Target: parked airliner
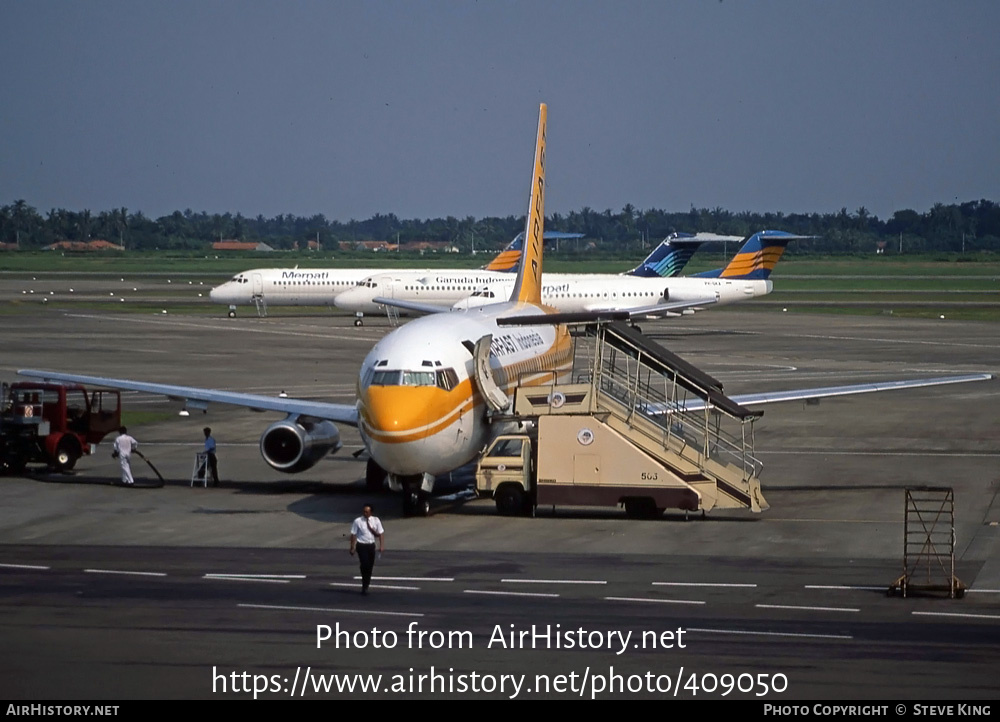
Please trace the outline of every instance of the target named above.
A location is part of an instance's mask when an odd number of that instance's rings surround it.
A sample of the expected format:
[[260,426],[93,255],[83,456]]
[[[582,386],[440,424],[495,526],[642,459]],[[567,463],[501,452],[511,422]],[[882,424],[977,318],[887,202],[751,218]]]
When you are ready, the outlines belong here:
[[[153,393],[184,401],[186,407],[205,410],[212,401],[283,414],[287,417],[268,426],[260,438],[260,453],[273,468],[292,473],[308,469],[341,444],[336,422],[357,426],[373,464],[388,472],[391,487],[403,490],[405,509],[425,513],[435,474],[447,472],[473,460],[496,434],[506,431],[510,422],[489,423],[486,408],[502,409],[515,383],[540,385],[563,379],[571,372],[573,341],[564,315],[541,303],[547,124],[547,108],[540,105],[525,235],[526,242],[511,296],[505,303],[419,318],[387,334],[369,351],[359,370],[356,404],[342,404],[40,370],[20,370],[19,375]],[[748,399],[757,402],[829,396],[987,379],[989,374],[970,375],[797,391]],[[596,321],[600,313],[581,314]]]
[[[659,315],[672,315],[711,305],[725,305],[769,294],[773,287],[769,277],[789,241],[809,237],[769,230],[752,234],[727,267],[689,277],[638,276],[636,268],[628,275],[594,274],[545,274],[542,286],[542,302],[562,312],[629,310],[646,310],[652,316],[654,308],[670,303],[672,310],[661,310]],[[355,313],[358,317],[384,311],[386,305],[416,312],[434,312],[441,309],[463,309],[494,303],[510,296],[514,281],[503,275],[476,274],[450,271],[420,272],[401,270],[375,275],[339,295],[335,302],[338,308]]]

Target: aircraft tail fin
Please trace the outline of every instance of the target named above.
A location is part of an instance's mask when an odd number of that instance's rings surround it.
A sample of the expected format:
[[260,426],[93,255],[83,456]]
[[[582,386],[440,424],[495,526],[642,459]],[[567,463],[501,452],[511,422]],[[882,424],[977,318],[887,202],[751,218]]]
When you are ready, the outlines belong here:
[[539,106],[539,116],[531,190],[524,234],[524,251],[521,258],[517,277],[510,301],[541,304],[544,219],[545,162],[547,107],[544,103]]
[[523,232],[518,234],[510,244],[509,244],[489,263],[482,267],[485,270],[514,273],[517,269],[522,254],[524,234]]
[[793,234],[782,231],[764,230],[751,235],[726,267],[721,269],[695,274],[696,277],[716,277],[758,280],[767,279],[783,254],[788,243],[793,240],[813,238],[815,236],[806,236]]
[[641,277],[673,277],[678,275],[694,254],[703,241],[696,239],[693,234],[683,233],[672,233],[653,250],[640,264],[624,274]]

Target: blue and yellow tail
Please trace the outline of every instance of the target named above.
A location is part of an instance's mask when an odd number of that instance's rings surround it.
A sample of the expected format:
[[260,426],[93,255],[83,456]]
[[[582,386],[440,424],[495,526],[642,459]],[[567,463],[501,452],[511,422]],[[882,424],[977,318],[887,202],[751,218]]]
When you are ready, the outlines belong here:
[[[482,267],[482,270],[516,273],[517,271],[523,248],[524,233],[521,232],[489,263]],[[555,240],[572,240],[584,238],[586,234],[551,231],[545,231],[542,238],[546,241]]]
[[751,235],[725,268],[694,274],[695,277],[716,277],[760,280],[767,279],[783,254],[788,243],[793,240],[810,238],[814,236],[803,236],[775,230],[764,230]]
[[544,229],[545,154],[546,142],[547,106],[543,103],[540,107],[531,189],[524,236],[524,251],[520,261],[517,277],[510,301],[535,304],[541,304],[543,239]]

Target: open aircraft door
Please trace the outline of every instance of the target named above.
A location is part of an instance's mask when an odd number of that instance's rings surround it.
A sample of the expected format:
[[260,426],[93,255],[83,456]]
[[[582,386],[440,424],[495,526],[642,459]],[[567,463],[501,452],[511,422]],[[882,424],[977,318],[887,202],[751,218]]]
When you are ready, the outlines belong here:
[[263,293],[262,274],[255,272],[252,275],[252,291],[254,296],[261,296]]
[[510,405],[510,400],[496,382],[490,363],[490,351],[493,338],[492,334],[487,334],[476,342],[473,353],[474,359],[474,373],[476,383],[487,405],[496,412],[506,408]]

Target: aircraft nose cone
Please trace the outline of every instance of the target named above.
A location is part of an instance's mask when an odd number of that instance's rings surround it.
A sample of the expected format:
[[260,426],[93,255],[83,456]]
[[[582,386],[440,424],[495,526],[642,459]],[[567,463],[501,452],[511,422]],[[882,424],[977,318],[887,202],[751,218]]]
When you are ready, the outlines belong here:
[[378,436],[377,440],[389,442],[402,442],[418,440],[424,437],[432,430],[428,428],[430,402],[430,396],[435,389],[431,387],[384,386],[372,386],[367,389],[362,398],[366,422],[373,436]]

